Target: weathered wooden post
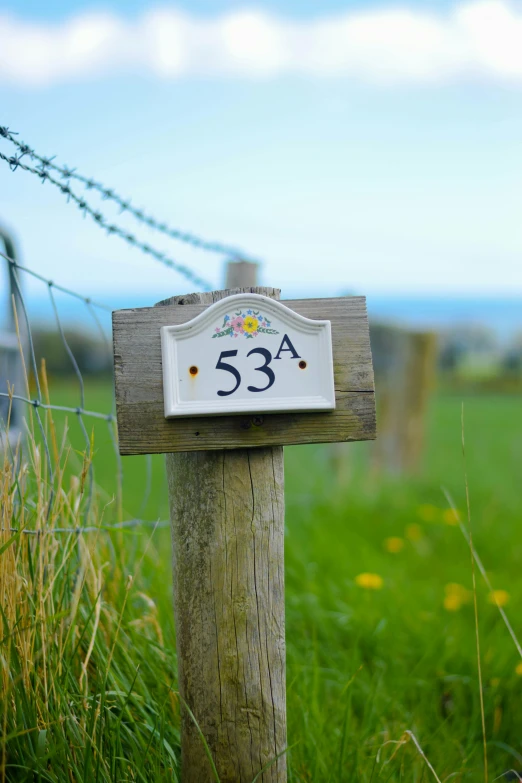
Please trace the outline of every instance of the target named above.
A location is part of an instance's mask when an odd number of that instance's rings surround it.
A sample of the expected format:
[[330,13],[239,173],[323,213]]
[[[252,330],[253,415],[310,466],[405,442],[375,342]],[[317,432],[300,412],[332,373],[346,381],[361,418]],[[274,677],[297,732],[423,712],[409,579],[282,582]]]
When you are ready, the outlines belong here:
[[[25,354],[27,342],[27,329],[22,316],[20,282],[11,263],[0,257],[0,267],[5,266],[7,270],[8,283],[7,288],[9,294],[5,309],[6,315],[5,324],[0,327],[0,391],[6,393],[8,383],[12,386],[14,393],[20,396],[24,396],[26,392],[21,350]],[[23,402],[16,400],[10,400],[5,397],[0,397],[0,447],[10,409],[10,423],[8,437],[13,447],[24,433],[23,420]],[[0,242],[5,249],[5,255],[16,262],[18,258],[16,243],[10,233],[0,226]],[[19,335],[16,330],[15,308],[18,315]]]
[[155,307],[113,313],[116,393],[121,454],[166,453],[172,524],[174,590],[180,693],[182,700],[182,783],[209,783],[215,779],[201,736],[205,738],[221,783],[286,782],[285,638],[284,633],[284,512],[283,445],[370,439],[375,437],[374,389],[365,301],[363,297],[278,302],[279,290],[246,288],[174,297]]
[[[182,762],[186,783],[211,780],[209,761],[203,750],[199,728],[213,752],[221,781],[252,781],[261,768],[276,760],[263,775],[262,781],[286,781],[285,607],[284,602],[284,474],[282,445],[263,448],[205,452],[198,451],[166,454],[166,460],[172,528],[174,589],[180,693],[196,718],[198,726],[186,709],[182,711]],[[183,303],[211,304],[228,294],[227,291],[181,297]],[[279,296],[273,289],[255,289],[260,295]],[[161,304],[179,304],[179,296]]]
[[402,452],[400,460],[402,468],[407,472],[413,472],[418,471],[422,463],[422,456],[428,411],[429,399],[435,382],[437,351],[437,338],[434,332],[410,332],[408,336],[405,376],[406,380],[404,386],[401,410],[402,416],[395,426],[402,431]]
[[426,420],[430,395],[433,387],[436,368],[437,342],[435,333],[410,331],[393,326],[372,324],[370,331],[374,366],[378,387],[377,405],[379,428],[379,439],[374,448],[374,466],[396,475],[417,470],[421,464]]
[[233,261],[231,260],[226,263],[225,285],[225,289],[248,288],[254,287],[258,285],[258,269],[259,265],[255,262],[240,260]]

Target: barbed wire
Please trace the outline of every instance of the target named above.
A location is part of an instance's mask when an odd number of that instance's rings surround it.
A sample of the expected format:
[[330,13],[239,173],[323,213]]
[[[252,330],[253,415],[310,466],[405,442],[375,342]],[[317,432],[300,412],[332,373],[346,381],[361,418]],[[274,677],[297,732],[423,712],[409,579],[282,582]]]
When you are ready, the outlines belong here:
[[[16,168],[23,157],[27,154],[32,161],[37,161],[40,167],[35,171],[42,180],[49,179],[49,171],[54,171],[63,179],[68,181],[75,180],[79,182],[88,190],[93,190],[98,192],[104,200],[111,201],[117,205],[121,212],[127,212],[150,229],[155,230],[174,240],[187,244],[195,248],[224,255],[239,260],[255,261],[255,259],[234,246],[214,240],[207,240],[195,234],[171,227],[167,222],[158,220],[144,210],[133,206],[130,199],[126,199],[117,194],[113,188],[109,188],[92,178],[77,173],[76,169],[66,166],[60,166],[54,162],[55,156],[51,157],[42,156],[35,152],[33,148],[16,138],[18,134],[5,126],[0,126],[0,136],[11,142],[19,150],[19,155],[10,158],[8,162]],[[56,181],[50,180],[59,185]]]
[[0,159],[7,163],[12,171],[20,169],[38,176],[43,183],[47,181],[56,186],[66,196],[68,202],[72,201],[84,214],[92,218],[97,225],[106,230],[108,235],[118,236],[130,245],[149,255],[167,267],[181,274],[203,289],[208,291],[212,288],[211,284],[187,266],[176,261],[165,253],[140,240],[132,233],[118,225],[110,222],[100,211],[95,209],[82,197],[77,195],[71,188],[69,184],[55,179],[47,170],[38,169],[22,162],[23,155],[15,156],[8,156],[0,151]]
[[[23,376],[16,372],[18,389],[8,383],[8,392],[0,391],[0,401],[7,401],[7,408],[18,426],[19,403],[25,404],[33,409],[41,436],[50,487],[46,518],[50,518],[55,496],[54,485],[55,473],[46,431],[39,411],[54,411],[76,414],[85,444],[85,454],[89,463],[87,496],[84,517],[86,524],[73,528],[53,528],[38,530],[10,528],[11,532],[32,535],[61,533],[66,534],[82,534],[88,532],[107,532],[144,525],[164,526],[169,523],[165,519],[154,523],[138,518],[112,525],[94,526],[87,524],[94,487],[94,472],[92,446],[83,418],[86,417],[106,421],[117,465],[116,475],[119,495],[123,485],[123,465],[117,442],[114,395],[111,413],[89,410],[85,407],[85,387],[80,367],[70,346],[61,320],[54,292],[58,291],[83,302],[92,317],[110,354],[110,348],[105,331],[96,310],[111,312],[111,308],[49,279],[18,262],[10,236],[0,230],[0,239],[6,243],[7,253],[0,253],[8,265],[15,317],[17,342],[9,333],[2,347],[11,355],[19,351]],[[143,225],[168,237],[202,250],[219,253],[238,260],[254,260],[239,250],[223,243],[206,240],[194,234],[178,230],[158,220],[94,179],[78,174],[75,169],[57,165],[52,158],[41,156],[26,144],[14,137],[18,134],[0,125],[0,137],[12,143],[17,148],[17,154],[9,156],[0,151],[0,158],[13,172],[19,169],[36,176],[42,183],[49,182],[73,203],[109,235],[114,235],[189,279],[201,288],[210,290],[212,286],[186,265],[182,264],[107,218],[71,188],[71,181],[78,181],[88,190],[95,191],[105,200],[114,202],[122,212],[127,212]],[[46,286],[62,344],[79,386],[79,405],[54,405],[49,400],[46,386],[47,399],[43,398],[30,320],[19,279],[19,273],[30,275]],[[146,486],[139,514],[146,510],[152,487],[152,457],[146,455]],[[24,356],[26,354],[36,390],[34,400],[29,395],[29,379]],[[22,329],[19,328],[17,308],[22,318]],[[20,387],[25,385],[28,394],[19,393]],[[29,165],[28,160],[37,165]]]

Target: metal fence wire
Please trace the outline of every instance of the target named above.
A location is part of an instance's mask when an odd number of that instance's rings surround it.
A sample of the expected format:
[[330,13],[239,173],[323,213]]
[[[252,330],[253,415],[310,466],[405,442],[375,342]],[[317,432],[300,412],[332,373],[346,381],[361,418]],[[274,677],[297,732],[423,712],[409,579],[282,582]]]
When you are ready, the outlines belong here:
[[12,172],[20,170],[30,173],[37,177],[42,183],[48,182],[58,189],[66,198],[68,202],[76,205],[84,215],[89,217],[109,235],[114,235],[168,267],[183,275],[204,290],[210,290],[213,286],[189,267],[177,261],[164,252],[139,239],[136,235],[106,218],[100,210],[92,206],[87,200],[72,189],[71,182],[78,182],[86,189],[97,193],[103,200],[112,202],[119,207],[120,213],[126,212],[143,225],[169,238],[205,251],[219,254],[235,260],[254,260],[250,256],[234,246],[204,238],[192,233],[183,231],[155,218],[145,210],[133,206],[130,199],[123,198],[114,190],[93,179],[78,173],[75,168],[58,165],[53,157],[42,156],[27,144],[16,138],[17,133],[0,124],[0,137],[14,145],[17,151],[14,155],[8,155],[0,151],[0,160],[7,164]]
[[[89,464],[87,500],[83,526],[76,528],[54,528],[50,530],[22,530],[26,534],[37,535],[47,533],[83,533],[95,530],[114,530],[146,524],[165,525],[167,520],[156,521],[133,519],[99,527],[88,524],[90,505],[95,485],[91,442],[85,421],[91,419],[105,422],[114,452],[119,492],[123,484],[123,465],[118,449],[114,402],[110,411],[89,410],[85,401],[85,385],[79,363],[67,337],[56,296],[57,291],[82,303],[101,339],[106,344],[108,356],[113,354],[102,321],[103,312],[112,312],[110,308],[59,284],[20,263],[10,235],[0,229],[0,237],[5,251],[0,253],[7,266],[10,300],[8,304],[6,329],[0,333],[0,445],[14,452],[25,427],[24,412],[28,408],[32,410],[40,436],[51,487],[54,480],[53,462],[42,414],[49,411],[73,415],[78,422]],[[171,239],[201,250],[219,254],[235,260],[253,260],[248,255],[232,245],[205,239],[195,234],[177,229],[158,219],[93,178],[84,176],[74,168],[56,163],[55,158],[39,154],[5,125],[0,125],[0,138],[14,146],[15,152],[12,156],[0,151],[0,158],[12,172],[24,171],[36,177],[43,184],[47,182],[57,189],[86,216],[90,218],[109,235],[117,236],[138,250],[181,274],[201,288],[209,290],[212,286],[192,269],[110,220],[71,186],[75,183],[118,207],[121,213],[128,213],[141,225]],[[78,406],[53,405],[42,390],[33,330],[22,283],[23,276],[33,277],[45,287],[60,340],[78,385]],[[152,486],[152,460],[150,456],[145,458],[145,484],[141,513],[146,509]],[[51,490],[49,504],[49,511],[55,498]]]
[[[57,292],[82,302],[110,357],[112,352],[102,321],[103,312],[112,312],[110,308],[59,284],[20,263],[10,235],[0,229],[0,237],[5,251],[0,253],[7,266],[10,297],[6,330],[0,332],[0,446],[13,452],[25,428],[24,411],[33,410],[40,436],[51,488],[54,480],[53,460],[42,414],[47,411],[73,415],[78,422],[89,464],[87,500],[83,526],[76,528],[54,528],[50,530],[21,530],[25,534],[36,535],[51,533],[79,534],[92,531],[111,531],[143,525],[164,526],[168,520],[153,521],[136,518],[98,527],[88,524],[90,504],[95,486],[92,446],[85,420],[92,419],[105,422],[114,452],[119,492],[123,484],[123,464],[118,450],[114,401],[111,410],[99,411],[86,408],[84,381],[79,363],[67,337],[56,296]],[[171,239],[201,250],[219,254],[235,260],[254,260],[232,245],[205,239],[195,234],[175,228],[137,207],[114,190],[68,166],[57,164],[54,157],[43,156],[18,138],[19,134],[0,124],[0,138],[14,146],[16,152],[9,156],[0,150],[0,158],[12,172],[24,171],[33,175],[43,184],[47,182],[56,188],[86,216],[90,218],[109,235],[115,235],[140,251],[181,274],[201,288],[209,290],[212,286],[192,269],[107,218],[71,186],[75,183],[118,207],[121,213],[128,213],[141,225]],[[23,276],[33,277],[45,287],[60,340],[78,384],[78,406],[53,405],[42,390],[32,325],[22,283]],[[152,458],[147,456],[141,514],[146,509],[152,486]],[[55,497],[50,490],[49,513]]]
[[[99,411],[86,408],[85,385],[78,361],[67,337],[56,296],[57,292],[76,299],[83,304],[102,340],[106,342],[108,355],[112,354],[101,318],[103,311],[112,312],[110,308],[59,284],[20,263],[9,234],[0,230],[5,250],[0,255],[7,264],[9,285],[11,296],[7,329],[0,334],[0,425],[4,422],[0,437],[0,445],[10,448],[24,430],[24,407],[33,410],[41,439],[51,485],[54,479],[51,451],[42,419],[42,412],[53,411],[72,415],[77,419],[89,462],[87,508],[84,516],[86,524],[78,529],[54,528],[49,531],[22,530],[27,534],[54,533],[81,533],[93,530],[113,530],[145,524],[164,525],[167,521],[154,522],[140,519],[120,521],[111,526],[93,527],[87,524],[94,485],[94,470],[91,451],[92,447],[85,421],[90,418],[105,421],[116,460],[116,469],[120,491],[123,483],[123,464],[118,450],[114,403],[111,410]],[[0,124],[0,138],[14,146],[15,152],[12,156],[0,151],[0,158],[12,172],[24,171],[33,175],[43,184],[47,182],[57,189],[86,216],[90,218],[109,235],[115,235],[140,251],[181,274],[201,288],[209,290],[212,286],[192,269],[110,220],[71,186],[75,183],[118,207],[121,213],[128,213],[141,225],[171,239],[201,250],[219,254],[235,260],[254,260],[232,245],[205,239],[195,234],[183,231],[155,218],[145,210],[133,206],[131,202],[93,178],[82,175],[74,168],[57,164],[54,157],[43,156],[18,138],[19,134]],[[22,276],[29,276],[41,282],[46,289],[60,340],[78,384],[78,403],[76,407],[52,404],[42,391],[32,326],[21,280]],[[144,496],[141,505],[142,514],[146,508],[152,485],[152,459],[149,455],[146,459]],[[49,508],[54,499],[51,491]],[[32,380],[31,388],[28,381],[29,372]],[[9,416],[10,430],[5,426]],[[28,390],[34,387],[34,397]]]
[[[111,308],[60,285],[23,265],[6,253],[0,251],[0,257],[6,262],[13,314],[7,330],[0,332],[0,369],[4,388],[0,389],[0,441],[5,449],[9,449],[14,457],[17,442],[24,436],[24,408],[30,407],[34,413],[48,470],[49,482],[52,487],[55,473],[48,437],[41,414],[42,410],[74,415],[79,424],[89,465],[87,497],[84,519],[88,521],[91,499],[95,486],[94,465],[91,452],[92,446],[85,420],[90,418],[105,422],[114,454],[117,476],[117,484],[120,491],[123,483],[123,463],[118,450],[114,398],[110,410],[102,411],[88,409],[85,404],[85,383],[77,360],[68,342],[55,294],[57,291],[82,302],[109,355],[111,350],[110,344],[99,313],[111,313]],[[35,347],[32,325],[21,280],[24,274],[41,282],[46,289],[60,339],[78,384],[78,406],[52,404],[43,393]],[[169,520],[150,520],[135,518],[108,525],[96,526],[85,524],[76,528],[56,528],[39,530],[23,529],[24,534],[32,535],[55,534],[80,534],[96,531],[108,532],[145,525],[166,526]],[[152,469],[152,457],[146,457],[142,509],[146,508],[150,496]],[[6,250],[14,251],[9,235],[0,229],[0,235]],[[29,372],[34,395],[29,395]],[[49,502],[49,511],[54,499],[52,490]],[[17,533],[17,528],[11,527],[10,532]],[[22,393],[22,387],[26,389],[26,394]]]

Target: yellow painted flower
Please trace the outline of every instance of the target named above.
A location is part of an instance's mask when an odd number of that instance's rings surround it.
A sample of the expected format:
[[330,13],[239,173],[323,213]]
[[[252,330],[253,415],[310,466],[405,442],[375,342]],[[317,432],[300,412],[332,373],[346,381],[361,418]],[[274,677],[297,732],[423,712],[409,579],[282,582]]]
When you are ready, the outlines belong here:
[[501,607],[505,606],[508,602],[510,598],[509,593],[505,590],[499,589],[491,592],[488,596],[488,601],[492,604]]
[[383,587],[383,580],[381,576],[377,574],[369,573],[361,573],[355,577],[355,582],[361,587],[367,589],[378,590]]
[[459,525],[459,516],[458,511],[452,509],[454,508],[450,508],[443,511],[442,516],[444,522],[449,525]]
[[407,538],[412,541],[417,541],[421,540],[423,536],[423,532],[421,526],[415,523],[407,526],[405,532]]
[[399,537],[389,537],[384,540],[384,545],[388,552],[393,553],[398,553],[403,549],[404,545],[404,540]]
[[445,595],[443,604],[445,609],[448,611],[458,611],[462,606],[462,605],[470,602],[472,596],[471,592],[461,585],[457,583],[450,583],[445,586]]
[[431,522],[435,521],[438,515],[438,510],[434,505],[424,504],[419,506],[417,510],[419,516],[423,521],[427,522]]
[[522,661],[518,663],[515,669],[516,674],[520,676],[522,676]]
[[247,316],[244,320],[243,324],[243,328],[245,332],[250,333],[256,332],[258,327],[259,322],[257,318],[252,316]]

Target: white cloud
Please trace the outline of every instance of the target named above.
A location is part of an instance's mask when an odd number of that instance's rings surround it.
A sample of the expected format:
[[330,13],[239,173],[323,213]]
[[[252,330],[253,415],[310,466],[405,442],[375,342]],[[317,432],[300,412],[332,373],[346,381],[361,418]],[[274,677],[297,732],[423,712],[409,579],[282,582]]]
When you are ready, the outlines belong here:
[[148,72],[161,78],[174,79],[192,75],[210,75],[241,78],[268,78],[285,74],[339,76],[362,81],[387,84],[432,83],[478,78],[522,82],[522,9],[505,0],[474,0],[458,3],[450,11],[429,13],[405,7],[357,11],[305,21],[285,19],[257,11],[240,11],[212,18],[197,17],[165,7],[152,10],[133,22],[107,13],[83,14],[59,24],[49,25],[32,23],[0,14],[0,80],[25,86],[42,86],[85,78],[98,78],[116,73]]

